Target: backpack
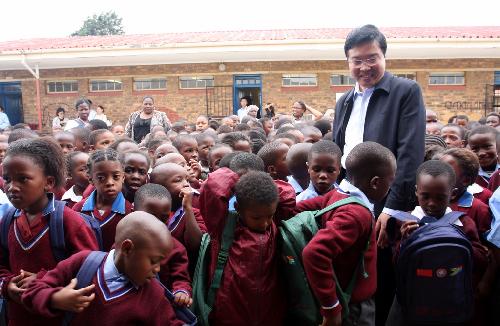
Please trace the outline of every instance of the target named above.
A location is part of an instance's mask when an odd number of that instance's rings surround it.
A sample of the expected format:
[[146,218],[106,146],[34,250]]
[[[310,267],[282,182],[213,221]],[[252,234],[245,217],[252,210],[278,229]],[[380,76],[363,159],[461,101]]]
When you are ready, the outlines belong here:
[[406,240],[401,243],[400,252],[396,265],[397,299],[402,308],[406,320],[411,323],[422,324],[435,324],[464,323],[472,319],[474,302],[473,292],[472,269],[473,262],[472,253],[472,245],[460,228],[453,224],[465,213],[459,212],[450,212],[438,220],[424,225],[415,230]]
[[[78,271],[76,276],[77,282],[75,289],[80,289],[90,285],[95,274],[96,274],[99,267],[108,253],[100,251],[92,251],[86,258]],[[184,325],[193,326],[197,324],[197,319],[189,309],[182,307],[174,307],[177,318],[185,323]],[[74,313],[70,312],[66,312],[62,324],[64,326],[68,326],[74,317]],[[157,279],[159,284],[163,287],[166,297],[170,302],[174,302],[174,294],[170,291]]]
[[211,239],[208,233],[203,234],[200,246],[198,258],[193,277],[193,304],[191,309],[198,317],[199,326],[209,326],[209,315],[212,311],[216,295],[221,283],[223,272],[229,256],[229,251],[232,245],[234,238],[234,231],[237,223],[238,213],[230,210],[224,228],[222,236],[220,249],[218,255],[216,268],[212,280],[208,284],[208,270],[210,255],[210,245]]
[[[311,289],[303,267],[302,256],[302,252],[304,248],[319,230],[322,224],[321,216],[326,213],[348,204],[356,204],[367,207],[362,201],[355,197],[348,197],[332,204],[321,210],[313,211],[305,211],[300,213],[288,220],[282,221],[281,225],[279,229],[281,237],[281,253],[284,259],[284,263],[282,266],[282,271],[286,286],[288,303],[287,318],[291,321],[298,325],[320,325],[323,319],[320,313],[320,306]],[[369,239],[367,244],[361,255],[356,271],[353,275],[346,290],[342,289],[335,275],[333,277],[336,283],[336,290],[339,301],[342,306],[342,315],[345,319],[349,314],[349,309],[348,305],[361,267],[363,273],[363,277],[369,277],[364,268],[364,255],[370,244]]]

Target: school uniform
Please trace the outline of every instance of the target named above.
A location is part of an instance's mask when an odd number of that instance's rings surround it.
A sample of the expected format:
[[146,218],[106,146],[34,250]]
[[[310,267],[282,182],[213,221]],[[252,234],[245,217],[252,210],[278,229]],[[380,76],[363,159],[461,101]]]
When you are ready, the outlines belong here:
[[496,171],[500,170],[500,164],[497,164],[495,170],[493,171],[484,171],[480,166],[478,175],[476,179],[476,183],[484,188],[488,188],[490,179]]
[[173,250],[165,262],[161,266],[158,275],[160,280],[174,295],[180,292],[182,292],[192,297],[192,291],[191,280],[188,267],[189,263],[188,256],[186,249],[177,239],[173,238],[174,244]]
[[[188,241],[186,231],[186,220],[185,213],[184,209],[181,207],[171,214],[167,223],[167,226],[173,237],[178,240],[181,244],[185,246]],[[202,233],[206,233],[207,231],[203,217],[202,217],[199,209],[193,207],[192,209],[196,221]]]
[[[312,182],[310,180],[308,188],[302,192],[298,195],[297,194],[296,201],[297,203],[301,201],[317,197],[319,195],[314,186]],[[335,182],[330,188],[329,190],[331,190],[337,188],[337,184]]]
[[[357,278],[349,305],[355,307],[362,306],[366,309],[358,309],[359,316],[351,316],[353,323],[360,322],[364,325],[375,325],[375,310],[373,298],[377,284],[375,222],[373,211],[373,205],[362,191],[344,179],[340,184],[338,189],[330,191],[326,194],[298,203],[295,212],[310,211],[324,208],[342,199],[352,196],[361,200],[369,209],[357,204],[348,204],[322,215],[322,222],[323,226],[303,250],[303,260],[304,268],[312,290],[321,305],[321,315],[326,316],[334,316],[340,314],[342,310],[336,291],[336,286],[333,276],[334,272],[342,289],[346,290],[349,283],[356,272]],[[369,246],[364,255],[364,269],[368,276],[363,278],[363,271],[357,270],[361,254],[365,249],[369,240]]]
[[295,191],[295,194],[298,195],[304,191],[303,187],[300,185],[292,175],[288,176],[287,175],[287,180],[290,185],[292,186]]
[[[277,245],[278,232],[276,223],[295,206],[294,189],[284,181],[276,181],[280,198],[274,221],[264,233],[253,232],[238,221],[234,233],[234,239],[223,274],[220,287],[217,292],[213,310],[209,318],[211,325],[281,325],[283,322],[286,298],[278,270],[279,257]],[[223,231],[228,214],[228,204],[233,195],[233,188],[239,179],[239,175],[227,168],[221,168],[211,173],[205,183],[200,195],[200,208],[211,238],[209,274],[208,280],[212,279],[216,265]]]
[[471,193],[473,196],[485,204],[488,205],[490,197],[492,196],[492,191],[486,188],[484,188],[475,183],[467,187],[467,192]]
[[76,194],[74,191],[74,186],[72,186],[64,193],[61,199],[61,200],[66,202],[66,205],[70,208],[72,208],[76,203],[80,202],[83,198],[84,197],[80,195],[76,195]]
[[89,196],[73,206],[73,210],[89,215],[96,219],[100,224],[102,236],[103,250],[110,250],[114,244],[116,227],[119,221],[126,215],[132,212],[132,204],[127,201],[121,192],[119,192],[112,205],[111,209],[106,211],[99,211],[96,206],[97,192],[94,190]]
[[478,199],[473,196],[469,191],[465,191],[460,198],[456,201],[450,203],[450,208],[455,211],[463,212],[475,222],[478,232],[480,238],[490,229],[491,225],[491,215],[488,206]]
[[[95,298],[83,312],[75,314],[70,324],[76,326],[101,325],[105,326],[124,325],[182,325],[183,323],[177,320],[172,307],[164,295],[164,291],[157,280],[153,279],[141,286],[136,286],[123,274],[119,272],[114,262],[114,250],[111,250],[101,264],[92,280],[95,287]],[[51,298],[53,294],[68,284],[76,275],[85,259],[89,255],[90,251],[84,251],[74,255],[58,264],[56,268],[46,273],[44,277],[33,282],[23,295],[22,300],[27,307],[36,313],[47,318],[52,318],[51,322],[44,325],[60,325],[65,312],[53,309],[51,305]]]
[[[54,194],[48,193],[49,202],[33,221],[29,221],[23,210],[16,210],[11,224],[9,228],[8,239],[9,256],[4,258],[4,251],[0,249],[0,278],[1,296],[7,299],[7,286],[11,278],[18,275],[21,269],[33,273],[37,273],[38,277],[43,276],[46,271],[55,267],[57,263],[51,247],[49,223],[50,214],[55,211]],[[86,224],[79,214],[64,206],[63,216],[64,234],[66,250],[68,256],[84,250],[98,250],[98,245],[93,232]],[[8,304],[8,313],[10,325],[44,325],[45,319],[39,318],[20,305],[9,299]]]
[[500,185],[500,170],[497,170],[496,172],[492,174],[489,181],[488,188],[491,192],[495,192]]

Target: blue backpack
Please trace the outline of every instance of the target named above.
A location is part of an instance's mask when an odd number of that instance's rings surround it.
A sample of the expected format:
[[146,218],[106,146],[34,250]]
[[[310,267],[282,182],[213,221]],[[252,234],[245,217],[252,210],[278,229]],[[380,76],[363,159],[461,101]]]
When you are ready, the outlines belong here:
[[[459,212],[450,212],[438,220],[428,217],[424,217],[430,222],[416,229],[406,240],[401,243],[400,254],[396,264],[397,278],[397,299],[402,308],[406,321],[417,324],[454,324],[463,323],[471,320],[473,313],[473,293],[472,270],[473,260],[472,245],[461,229],[453,224],[465,213]],[[407,220],[416,218],[408,213],[400,212],[397,214],[406,216],[394,216],[395,218]]]
[[[100,251],[93,251],[87,256],[76,275],[77,282],[76,289],[81,289],[91,284],[93,278],[107,253]],[[197,318],[190,310],[184,307],[174,307],[177,318],[182,321],[188,326],[193,326],[197,324]],[[172,303],[174,300],[174,294],[169,290],[158,280],[158,283],[163,287],[166,298]],[[62,325],[65,326],[69,325],[74,316],[74,313],[68,312],[64,315],[64,319]]]

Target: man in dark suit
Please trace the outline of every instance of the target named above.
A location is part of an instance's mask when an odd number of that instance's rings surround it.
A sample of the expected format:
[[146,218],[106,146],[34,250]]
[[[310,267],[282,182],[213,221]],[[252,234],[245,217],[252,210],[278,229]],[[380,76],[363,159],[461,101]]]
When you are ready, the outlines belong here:
[[[420,88],[417,83],[411,80],[396,77],[385,71],[385,55],[387,47],[385,36],[373,25],[366,25],[350,32],[346,40],[344,48],[351,75],[356,81],[355,87],[342,96],[336,104],[333,128],[333,139],[343,151],[342,164],[344,166],[346,155],[358,144],[364,141],[374,141],[381,144],[391,150],[397,158],[397,170],[394,182],[385,202],[375,207],[375,212],[378,216],[377,230],[382,229],[384,234],[379,239],[379,245],[384,246],[386,241],[385,229],[391,213],[395,210],[412,210],[415,206],[415,179],[417,167],[423,162],[425,142],[425,109]],[[389,283],[388,288],[384,278],[391,283],[394,276],[388,268],[390,263],[390,252],[379,252],[379,290],[377,294],[377,325],[382,324],[392,303],[393,288]],[[381,294],[386,300],[378,300]]]

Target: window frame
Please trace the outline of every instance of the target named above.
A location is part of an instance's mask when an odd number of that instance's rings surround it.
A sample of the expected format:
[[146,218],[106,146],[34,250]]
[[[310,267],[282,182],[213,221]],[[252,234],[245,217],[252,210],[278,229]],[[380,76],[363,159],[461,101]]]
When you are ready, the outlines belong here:
[[[356,80],[351,76],[347,73],[331,73],[330,76],[330,86],[335,87],[354,86],[355,86],[356,82]],[[341,78],[341,80],[342,82],[344,78],[348,81],[351,80],[354,82],[352,84],[348,83],[344,83],[336,84],[333,83],[333,77],[336,76],[337,76]]]
[[[316,74],[282,74],[282,87],[292,88],[297,87],[317,87],[318,85],[318,75]],[[312,85],[308,83],[307,85],[303,84],[293,85],[291,83],[288,85],[285,84],[285,81],[288,77],[288,79],[299,78],[313,78],[315,79],[315,83],[316,84]]]
[[[148,91],[167,90],[168,82],[167,77],[142,77],[138,78],[133,78],[133,90],[137,92]],[[136,83],[140,83],[149,82],[151,86],[154,81],[158,81],[159,85],[160,85],[162,81],[166,82],[164,87],[152,88],[138,88]]]
[[[178,79],[178,84],[179,90],[194,90],[205,89],[208,87],[214,87],[215,80],[213,75],[199,75],[197,76],[179,76]],[[195,83],[195,87],[182,87],[182,82],[184,81],[194,81]],[[204,81],[205,86],[198,86],[197,83],[202,81]],[[207,85],[207,81],[211,81],[211,85]]]
[[[120,79],[89,79],[89,91],[94,93],[113,92],[119,92],[123,91],[123,81]],[[93,89],[93,82],[103,82],[116,85],[118,84],[120,85],[120,89],[102,89],[104,90],[98,89]]]
[[[54,94],[73,93],[78,93],[79,91],[79,85],[78,80],[50,80],[46,81],[46,93],[49,94]],[[71,85],[76,85],[76,90],[64,90],[64,84],[69,84],[67,83],[71,83]],[[61,85],[63,89],[62,91],[57,91],[57,83],[61,83]],[[50,91],[50,84],[55,82],[54,87],[55,91]]]
[[[451,72],[430,72],[429,74],[428,81],[428,85],[431,86],[464,86],[465,84],[465,72],[457,72],[453,71],[453,72],[449,71]],[[452,76],[455,80],[458,78],[462,78],[462,82],[460,83],[455,82],[453,83],[448,83],[448,78],[452,78]],[[431,82],[432,78],[444,78],[444,82],[442,83],[433,83]]]

